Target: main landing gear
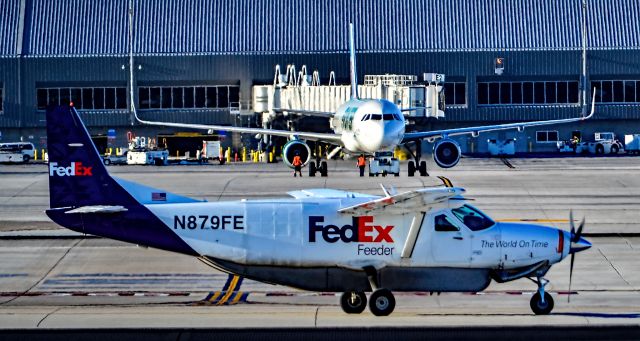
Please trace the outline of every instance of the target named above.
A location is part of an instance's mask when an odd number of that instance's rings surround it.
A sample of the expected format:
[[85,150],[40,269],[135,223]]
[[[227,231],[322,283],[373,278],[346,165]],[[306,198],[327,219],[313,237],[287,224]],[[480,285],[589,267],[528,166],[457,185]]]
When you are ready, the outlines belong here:
[[536,280],[530,279],[538,285],[538,291],[533,296],[530,302],[530,306],[533,312],[537,315],[546,315],[550,313],[553,309],[554,305],[554,301],[551,295],[545,291],[545,287],[550,281],[538,276]]
[[[387,289],[381,288],[374,291],[369,297],[369,308],[372,313],[377,316],[387,316],[391,314],[395,307],[395,299],[393,293]],[[343,311],[348,314],[359,314],[363,312],[367,305],[367,299],[364,292],[356,291],[349,291],[342,294],[340,301]]]
[[309,176],[311,177],[315,177],[316,173],[321,173],[319,174],[323,177],[327,177],[328,173],[328,166],[326,161],[320,161],[319,159],[316,161],[310,161],[309,164]]
[[409,161],[408,166],[408,176],[413,177],[417,171],[421,176],[429,176],[427,169],[426,161],[420,161],[422,153],[421,150],[422,141],[415,141],[415,153],[411,151],[407,144],[404,145],[406,149],[414,160],[413,161]]
[[[372,313],[377,316],[388,316],[393,312],[396,302],[393,294],[389,289],[383,288],[379,288],[377,277],[377,270],[372,267],[365,267],[365,271],[367,275],[370,285],[374,292],[369,297],[369,308]],[[367,301],[365,293],[360,291],[348,291],[343,293],[340,300],[343,311],[348,314],[358,314],[363,312],[367,304]]]

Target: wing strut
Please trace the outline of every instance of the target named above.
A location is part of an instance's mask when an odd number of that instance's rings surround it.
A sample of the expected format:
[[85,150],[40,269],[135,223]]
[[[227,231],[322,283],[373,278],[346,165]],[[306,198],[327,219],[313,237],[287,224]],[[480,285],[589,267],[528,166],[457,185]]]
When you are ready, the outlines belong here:
[[425,212],[416,212],[416,214],[414,215],[406,241],[402,251],[401,258],[406,259],[411,258],[423,221],[425,216]]

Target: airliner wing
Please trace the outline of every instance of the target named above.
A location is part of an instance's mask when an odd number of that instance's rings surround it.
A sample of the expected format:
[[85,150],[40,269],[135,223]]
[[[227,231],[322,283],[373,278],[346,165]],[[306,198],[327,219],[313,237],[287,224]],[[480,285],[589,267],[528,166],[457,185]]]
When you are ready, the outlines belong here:
[[335,114],[336,113],[332,112],[317,111],[309,110],[287,109],[281,108],[274,108],[274,111],[279,112],[284,112],[296,114],[306,116],[310,116],[328,118],[332,118]]
[[440,130],[417,132],[413,132],[405,133],[403,142],[428,138],[442,138],[448,136],[453,136],[471,134],[475,136],[483,132],[501,130],[516,129],[521,130],[527,127],[560,124],[582,121],[590,118],[594,115],[595,107],[595,97],[596,93],[594,88],[591,111],[588,116],[575,118],[551,120],[523,122],[503,124],[482,126],[459,128]]
[[406,192],[391,196],[386,196],[348,207],[339,209],[340,213],[352,214],[356,215],[361,214],[368,214],[374,211],[378,212],[383,211],[388,212],[392,211],[409,212],[413,212],[423,210],[427,207],[461,195],[465,189],[455,188],[427,188]]
[[168,122],[148,121],[140,119],[135,113],[134,115],[136,120],[142,124],[162,126],[169,127],[186,128],[207,130],[235,132],[253,134],[261,134],[275,136],[281,136],[296,139],[302,139],[316,141],[324,141],[341,145],[341,140],[340,135],[336,134],[308,132],[301,132],[282,130],[258,128],[254,128],[231,126],[214,125],[194,124]]

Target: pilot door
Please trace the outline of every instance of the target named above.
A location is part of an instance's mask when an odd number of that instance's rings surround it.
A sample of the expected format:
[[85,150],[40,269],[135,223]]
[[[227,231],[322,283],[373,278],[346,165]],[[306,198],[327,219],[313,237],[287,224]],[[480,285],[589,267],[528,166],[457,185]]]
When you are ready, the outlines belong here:
[[465,267],[470,266],[471,236],[470,231],[459,221],[445,211],[440,211],[428,215],[425,221],[426,227],[431,233],[431,244],[432,256],[436,264],[434,265]]

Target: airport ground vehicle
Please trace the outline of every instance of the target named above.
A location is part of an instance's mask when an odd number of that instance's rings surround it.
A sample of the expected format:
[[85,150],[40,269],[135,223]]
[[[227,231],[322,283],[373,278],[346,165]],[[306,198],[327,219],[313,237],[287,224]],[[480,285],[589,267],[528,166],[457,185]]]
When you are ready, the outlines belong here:
[[626,134],[624,140],[624,149],[627,153],[632,154],[636,154],[640,153],[640,134]]
[[25,162],[24,159],[23,154],[18,152],[6,151],[0,151],[0,163],[20,163]]
[[55,222],[72,230],[193,256],[212,267],[255,280],[313,291],[342,292],[340,302],[345,313],[354,314],[363,312],[367,305],[366,292],[371,292],[367,303],[373,315],[384,316],[391,314],[396,306],[392,291],[477,292],[486,289],[492,280],[500,283],[528,277],[538,285],[537,293],[532,296],[530,306],[534,314],[549,314],[553,308],[553,297],[544,290],[549,281],[544,277],[552,266],[571,255],[571,275],[576,253],[589,248],[591,244],[581,237],[584,221],[575,230],[570,213],[571,231],[536,225],[496,222],[468,203],[463,196],[464,189],[453,187],[448,179],[442,178],[445,186],[428,187],[397,193],[383,188],[384,196],[321,188],[292,191],[289,198],[219,202],[200,201],[110,176],[100,159],[75,109],[67,106],[47,109],[47,129],[50,148],[49,179],[50,208],[45,213]]
[[21,156],[23,162],[27,162],[34,158],[35,152],[35,148],[33,143],[27,142],[13,142],[11,143],[4,143],[0,144],[0,152],[18,153],[22,155]]
[[127,164],[134,165],[157,165],[159,166],[168,164],[169,154],[167,150],[157,149],[151,145],[148,144],[145,137],[134,137],[129,144],[129,149],[127,153]]
[[400,162],[393,155],[393,151],[388,151],[386,152],[376,152],[374,158],[369,160],[369,176],[376,176],[381,175],[385,176],[389,174],[392,174],[399,177],[400,169]]
[[594,135],[594,141],[589,141],[581,142],[577,144],[575,152],[579,154],[582,153],[586,153],[599,155],[608,154],[616,154],[620,151],[624,149],[622,143],[615,138],[615,134],[611,132],[595,132]]
[[106,153],[103,157],[103,163],[106,165],[124,165],[128,163],[128,159],[127,154],[128,154],[128,150],[124,149],[122,152],[114,154],[110,153]]
[[202,152],[200,156],[201,160],[205,161],[212,160],[217,160],[220,164],[224,164],[225,160],[221,152],[221,148],[220,141],[203,141],[203,145]]

